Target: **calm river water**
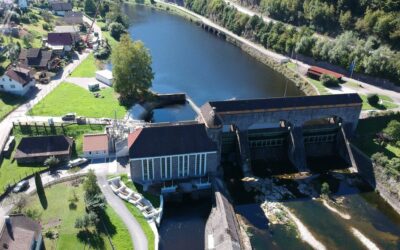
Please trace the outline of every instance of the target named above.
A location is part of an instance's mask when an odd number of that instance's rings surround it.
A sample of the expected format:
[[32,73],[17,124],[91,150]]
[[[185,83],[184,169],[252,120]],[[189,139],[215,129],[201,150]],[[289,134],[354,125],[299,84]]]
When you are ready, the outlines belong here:
[[[302,95],[298,89],[286,81],[283,76],[255,60],[236,47],[209,33],[192,23],[180,17],[141,6],[132,6],[126,5],[125,10],[131,21],[129,32],[134,39],[142,40],[151,53],[155,75],[153,90],[162,93],[185,92],[200,106],[207,101],[216,100],[275,97],[283,96],[287,84],[287,96]],[[357,191],[347,195],[346,212],[352,215],[352,220],[343,221],[315,200],[300,200],[288,201],[287,205],[304,223],[316,237],[330,249],[363,249],[362,244],[350,233],[350,227],[354,226],[383,249],[400,249],[400,219],[374,192],[365,192],[360,195]],[[169,204],[160,227],[161,249],[202,249],[204,240],[204,225],[211,206],[209,201],[200,204],[194,201],[188,201],[185,205]],[[250,225],[251,241],[255,249],[309,249],[310,247],[297,238],[294,232],[281,227],[268,228],[266,220],[257,204],[236,204],[236,209]],[[195,113],[187,106],[177,106],[153,111],[153,120],[158,122],[194,119]]]

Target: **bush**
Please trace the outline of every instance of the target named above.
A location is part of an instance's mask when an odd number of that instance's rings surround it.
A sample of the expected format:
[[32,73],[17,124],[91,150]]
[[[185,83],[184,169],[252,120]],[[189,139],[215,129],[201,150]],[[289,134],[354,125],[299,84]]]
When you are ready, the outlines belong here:
[[109,25],[109,30],[112,37],[119,41],[120,38],[122,34],[126,33],[125,28],[121,23],[114,22]]
[[368,94],[367,99],[368,103],[373,106],[374,106],[378,105],[380,99],[378,95],[376,94]]
[[51,156],[45,160],[44,164],[45,166],[49,166],[51,168],[57,166],[59,164],[60,160],[53,156]]
[[324,197],[329,197],[329,196],[331,193],[329,184],[327,182],[323,182],[325,183],[322,183],[321,190],[321,195]]
[[335,87],[339,86],[339,80],[336,78],[326,74],[322,74],[324,75],[321,75],[320,80],[325,87]]
[[51,28],[53,28],[51,24],[47,23],[43,23],[42,26],[44,30],[49,31],[53,29]]

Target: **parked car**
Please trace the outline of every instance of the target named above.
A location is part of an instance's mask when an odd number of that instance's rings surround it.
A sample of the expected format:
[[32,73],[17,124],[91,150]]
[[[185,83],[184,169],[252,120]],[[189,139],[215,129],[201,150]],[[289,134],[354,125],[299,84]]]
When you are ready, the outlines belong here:
[[69,161],[68,166],[69,168],[73,168],[74,167],[79,166],[89,161],[87,160],[89,159],[83,158],[79,158]]
[[69,113],[67,114],[63,116],[62,115],[62,120],[65,121],[71,121],[75,120],[76,116],[76,114],[74,113]]
[[77,124],[86,124],[86,117],[80,116],[81,117],[77,117],[76,120]]
[[25,190],[29,188],[29,182],[28,180],[24,180],[20,182],[13,188],[12,192],[13,191],[15,193],[17,193]]

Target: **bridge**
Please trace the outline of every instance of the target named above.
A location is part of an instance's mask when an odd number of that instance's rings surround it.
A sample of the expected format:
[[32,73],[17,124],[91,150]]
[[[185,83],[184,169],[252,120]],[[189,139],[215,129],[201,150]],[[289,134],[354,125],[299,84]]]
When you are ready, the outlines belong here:
[[[281,150],[287,150],[290,161],[301,171],[307,170],[306,156],[314,154],[323,149],[318,146],[324,144],[333,145],[330,151],[336,151],[343,155],[347,161],[350,157],[341,149],[345,148],[346,139],[353,136],[357,126],[362,107],[362,101],[358,94],[342,94],[338,95],[308,96],[261,99],[222,101],[208,102],[202,106],[198,120],[205,123],[211,138],[218,143],[221,153],[223,149],[223,141],[229,140],[228,134],[235,136],[241,158],[242,168],[246,177],[251,175],[250,161],[252,148],[270,148],[282,146]],[[258,133],[258,136],[253,135]]]

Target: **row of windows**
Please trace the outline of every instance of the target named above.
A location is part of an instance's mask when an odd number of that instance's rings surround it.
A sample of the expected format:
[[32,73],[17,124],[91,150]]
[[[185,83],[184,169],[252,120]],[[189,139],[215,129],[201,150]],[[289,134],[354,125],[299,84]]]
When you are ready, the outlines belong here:
[[[10,85],[10,88],[15,88],[17,86],[13,85]],[[2,89],[4,89],[4,85],[1,84],[0,87]]]
[[335,141],[336,137],[336,135],[335,134],[331,134],[329,135],[324,135],[312,136],[308,136],[304,137],[304,143],[312,143],[327,142],[331,142]]
[[[194,154],[190,155],[183,155],[178,157],[178,164],[177,168],[178,172],[178,177],[182,178],[190,176],[190,170],[189,166],[194,166],[194,173],[191,174],[197,176],[201,176],[205,175],[207,171],[206,160],[206,154]],[[160,161],[160,178],[165,180],[172,179],[173,168],[173,164],[172,157],[160,157],[162,158],[155,158]],[[154,163],[155,159],[142,159],[142,177],[143,181],[146,181],[155,179]],[[189,157],[193,155],[195,157]]]
[[250,147],[253,148],[258,148],[270,146],[282,146],[284,142],[284,139],[268,139],[264,140],[258,140],[250,141]]

